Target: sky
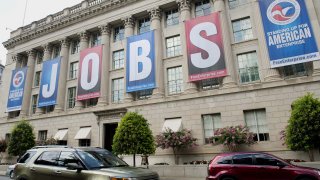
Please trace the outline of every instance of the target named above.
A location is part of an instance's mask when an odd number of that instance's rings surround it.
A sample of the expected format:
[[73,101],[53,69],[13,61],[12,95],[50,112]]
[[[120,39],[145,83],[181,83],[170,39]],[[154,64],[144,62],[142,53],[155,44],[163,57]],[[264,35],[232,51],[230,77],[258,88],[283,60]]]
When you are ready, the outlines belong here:
[[51,14],[61,11],[67,7],[70,7],[77,4],[82,2],[82,0],[0,0],[0,59],[0,63],[5,65],[7,51],[2,44],[3,42],[7,41],[10,37],[10,32],[22,26],[30,24],[34,21],[36,21],[46,17]]

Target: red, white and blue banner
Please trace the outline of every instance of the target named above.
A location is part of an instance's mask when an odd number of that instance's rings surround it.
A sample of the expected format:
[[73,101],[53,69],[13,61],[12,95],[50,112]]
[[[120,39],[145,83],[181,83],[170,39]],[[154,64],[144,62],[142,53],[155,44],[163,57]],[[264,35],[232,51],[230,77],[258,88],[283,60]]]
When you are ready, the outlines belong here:
[[9,112],[21,110],[21,107],[23,99],[24,89],[27,71],[27,67],[19,69],[16,69],[12,71],[12,75],[9,93],[8,97],[7,108],[7,112]]
[[61,57],[58,57],[51,60],[44,61],[43,63],[40,87],[40,92],[39,96],[38,107],[44,107],[57,104],[56,103],[56,102],[58,91],[58,85],[60,70],[60,65]]
[[156,87],[155,78],[155,54],[154,35],[154,31],[149,31],[149,32],[134,36],[128,37],[127,40],[127,57],[126,70],[127,68],[126,75],[126,92],[133,92],[143,90],[152,89]]
[[78,79],[78,87],[77,100],[84,100],[93,98],[100,97],[101,79],[102,54],[102,45],[98,46],[94,46],[96,47],[86,49],[80,52],[80,57],[79,70],[80,68]]
[[265,36],[270,58],[271,67],[278,67],[312,61],[320,59],[319,51],[317,47],[304,0],[259,0],[260,9],[265,32]]
[[188,59],[189,77],[189,81],[197,81],[205,79],[221,77],[227,75],[225,63],[224,51],[223,46],[221,26],[219,13],[212,13],[211,15],[199,17],[185,22],[186,33],[187,51]]

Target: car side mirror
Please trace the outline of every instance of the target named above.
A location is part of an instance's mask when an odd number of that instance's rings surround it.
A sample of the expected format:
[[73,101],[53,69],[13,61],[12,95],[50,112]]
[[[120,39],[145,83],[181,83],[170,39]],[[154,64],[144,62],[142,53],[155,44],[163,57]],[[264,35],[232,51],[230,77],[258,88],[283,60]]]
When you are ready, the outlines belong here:
[[80,165],[73,163],[69,163],[67,164],[66,165],[67,169],[70,170],[77,170],[77,173],[80,173],[83,169],[84,168]]

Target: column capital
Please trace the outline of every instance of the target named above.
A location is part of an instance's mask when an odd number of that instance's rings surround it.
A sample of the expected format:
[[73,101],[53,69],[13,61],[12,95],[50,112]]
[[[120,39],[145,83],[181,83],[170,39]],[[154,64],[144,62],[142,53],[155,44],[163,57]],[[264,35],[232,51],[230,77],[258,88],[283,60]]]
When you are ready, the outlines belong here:
[[135,23],[134,18],[131,16],[127,16],[127,17],[120,19],[122,20],[125,27],[125,28],[130,27],[134,27]]
[[180,11],[186,10],[190,10],[191,6],[190,0],[176,0],[177,5],[178,4]]
[[37,52],[33,49],[28,50],[26,52],[28,57],[34,57],[36,53]]
[[152,8],[148,10],[148,12],[151,18],[151,21],[155,19],[159,19],[160,21],[161,17],[161,10],[158,6],[153,8]]
[[12,58],[13,62],[17,62],[21,59],[21,55],[20,54],[16,54],[12,56]]
[[49,52],[51,52],[52,46],[50,43],[46,43],[48,44],[43,44],[42,47],[44,49],[44,53]]
[[78,34],[80,38],[80,41],[87,41],[88,39],[88,32],[87,31],[83,31],[79,33]]
[[108,22],[107,24],[101,25],[97,27],[99,28],[102,35],[110,35],[111,33],[111,26]]
[[63,38],[59,40],[61,44],[61,48],[68,48],[70,43],[68,38],[66,37],[64,38]]

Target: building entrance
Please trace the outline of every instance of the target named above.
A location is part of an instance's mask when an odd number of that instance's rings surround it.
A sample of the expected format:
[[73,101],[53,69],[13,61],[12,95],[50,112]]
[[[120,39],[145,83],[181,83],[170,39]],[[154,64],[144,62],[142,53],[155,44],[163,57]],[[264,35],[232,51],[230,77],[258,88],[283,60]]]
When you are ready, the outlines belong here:
[[118,123],[107,123],[109,124],[104,124],[104,148],[110,151],[112,151],[113,136],[115,135],[116,129],[118,125]]

